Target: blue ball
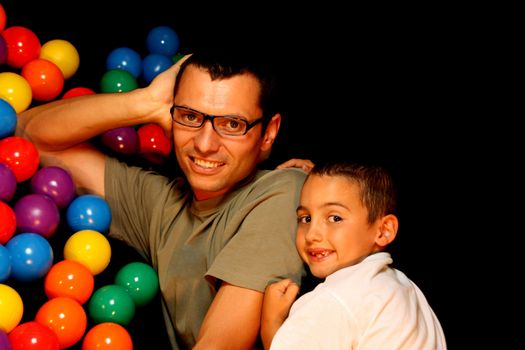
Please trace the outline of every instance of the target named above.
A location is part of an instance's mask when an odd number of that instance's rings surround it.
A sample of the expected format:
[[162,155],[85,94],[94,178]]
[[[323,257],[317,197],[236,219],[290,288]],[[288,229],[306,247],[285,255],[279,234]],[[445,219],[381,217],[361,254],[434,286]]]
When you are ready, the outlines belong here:
[[167,26],[159,26],[154,28],[148,33],[147,38],[147,47],[150,53],[155,54],[160,54],[172,57],[179,49],[180,41],[177,33],[171,28]]
[[173,61],[170,57],[160,54],[150,54],[144,58],[143,63],[143,77],[145,81],[149,84],[157,75],[171,67],[173,65]]
[[7,280],[9,278],[11,271],[11,261],[10,254],[7,248],[4,246],[0,244],[0,283]]
[[34,233],[20,233],[9,240],[6,245],[11,257],[11,277],[17,280],[25,282],[35,280],[42,277],[48,272],[52,265],[53,261],[53,251],[49,242],[41,235]]
[[13,135],[15,131],[17,122],[17,117],[15,109],[6,101],[0,98],[0,139]]
[[110,52],[107,58],[106,62],[106,66],[107,70],[119,69],[127,71],[132,74],[134,78],[138,78],[142,71],[142,60],[139,54],[134,50],[130,48],[126,47],[119,47]]
[[95,195],[81,195],[74,199],[68,206],[66,214],[67,222],[70,228],[76,232],[83,230],[93,230],[102,233],[108,231],[112,217],[111,210],[108,203],[102,197]]

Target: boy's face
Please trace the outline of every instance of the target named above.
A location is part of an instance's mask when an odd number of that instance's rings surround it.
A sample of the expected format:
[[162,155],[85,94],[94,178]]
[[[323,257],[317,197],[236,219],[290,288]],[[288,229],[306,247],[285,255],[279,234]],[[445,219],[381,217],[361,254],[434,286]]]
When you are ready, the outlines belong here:
[[371,225],[367,222],[368,210],[363,205],[360,199],[360,190],[357,184],[341,176],[325,176],[311,175],[304,184],[301,195],[300,204],[297,211],[298,224],[296,240],[296,246],[301,257],[308,264],[313,275],[319,278],[323,278],[342,268],[358,263],[365,257],[377,249],[375,240],[380,220]]

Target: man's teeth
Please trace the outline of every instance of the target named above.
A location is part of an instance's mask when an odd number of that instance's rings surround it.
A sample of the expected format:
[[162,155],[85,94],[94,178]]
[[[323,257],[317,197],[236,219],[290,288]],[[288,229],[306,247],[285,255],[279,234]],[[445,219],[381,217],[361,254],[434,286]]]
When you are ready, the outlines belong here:
[[215,168],[221,165],[223,163],[208,161],[194,158],[194,163],[201,167],[206,168]]

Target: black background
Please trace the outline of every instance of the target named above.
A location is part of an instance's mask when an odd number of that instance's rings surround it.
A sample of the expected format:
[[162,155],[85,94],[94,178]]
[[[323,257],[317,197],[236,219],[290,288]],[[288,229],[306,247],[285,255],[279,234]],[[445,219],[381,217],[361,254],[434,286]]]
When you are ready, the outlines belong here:
[[[472,322],[469,307],[473,279],[463,257],[472,247],[467,238],[473,231],[469,218],[472,205],[472,170],[481,155],[487,157],[473,141],[472,124],[463,119],[463,107],[457,105],[466,98],[470,73],[465,54],[469,42],[453,13],[444,13],[434,8],[342,8],[326,5],[307,6],[303,4],[292,10],[285,4],[259,3],[250,9],[227,3],[193,4],[150,0],[138,5],[125,2],[98,1],[58,3],[58,2],[2,1],[7,15],[7,27],[14,25],[26,26],[37,34],[42,44],[53,39],[69,40],[80,53],[80,69],[66,84],[65,89],[80,85],[99,91],[99,81],[105,71],[105,60],[110,51],[126,45],[145,56],[147,31],[158,25],[170,25],[179,35],[183,54],[208,45],[243,45],[248,50],[261,50],[271,54],[283,81],[286,99],[284,111],[285,119],[269,167],[291,158],[307,158],[317,162],[327,159],[348,159],[383,165],[392,172],[399,188],[400,230],[391,248],[395,265],[420,287],[442,323],[450,348],[456,348],[466,338],[472,346],[475,339],[466,335],[465,324]],[[163,322],[155,304],[138,312],[129,328],[137,349],[143,349],[155,339],[162,341]],[[119,267],[127,261],[139,258],[112,240],[113,256],[109,269],[96,278],[97,287],[110,283]],[[36,283],[16,286],[24,292],[43,293],[43,287]],[[24,319],[31,319],[31,312],[46,300],[42,294],[24,313]],[[60,255],[64,238],[54,237],[55,255]]]

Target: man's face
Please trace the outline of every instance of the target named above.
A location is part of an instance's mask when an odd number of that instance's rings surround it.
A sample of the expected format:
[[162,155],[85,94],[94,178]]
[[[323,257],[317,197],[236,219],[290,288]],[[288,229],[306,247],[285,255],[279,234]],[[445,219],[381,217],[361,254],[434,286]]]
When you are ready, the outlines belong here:
[[[261,123],[250,129],[244,136],[227,136],[218,134],[214,129],[211,121],[207,120],[201,128],[192,128],[173,122],[173,133],[175,154],[182,170],[185,174],[198,200],[202,200],[224,194],[251,173],[257,165],[262,143]],[[194,66],[189,65],[180,77],[179,85],[174,101],[175,105],[187,107],[212,116],[221,116],[234,115],[239,116],[250,122],[259,119],[262,115],[262,111],[259,105],[260,85],[256,78],[249,74],[245,74],[222,80],[212,81],[208,73]]]

